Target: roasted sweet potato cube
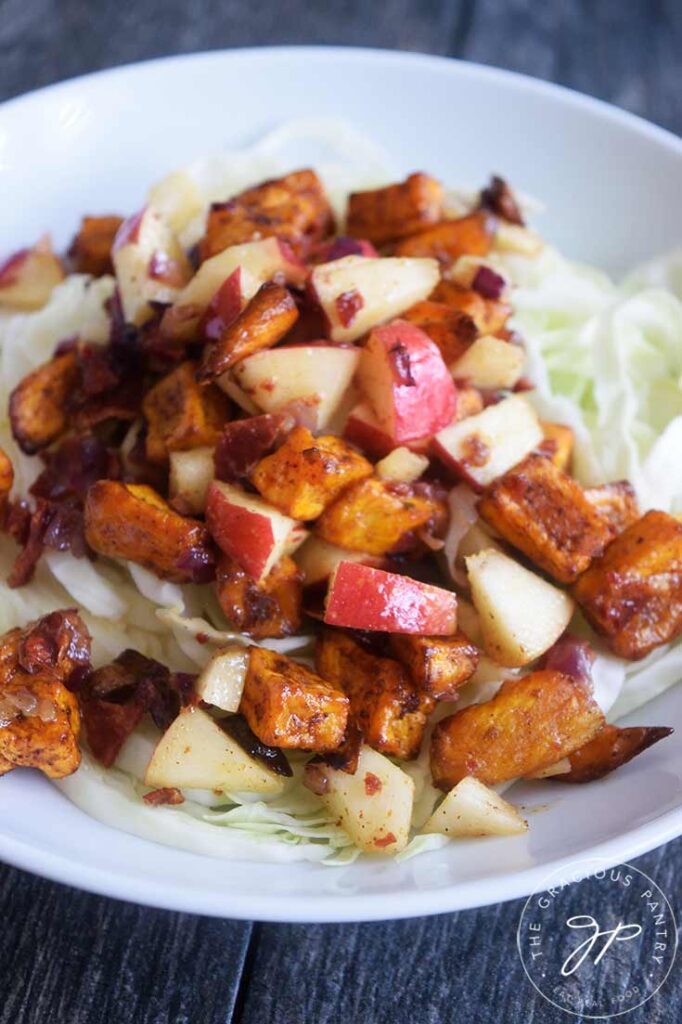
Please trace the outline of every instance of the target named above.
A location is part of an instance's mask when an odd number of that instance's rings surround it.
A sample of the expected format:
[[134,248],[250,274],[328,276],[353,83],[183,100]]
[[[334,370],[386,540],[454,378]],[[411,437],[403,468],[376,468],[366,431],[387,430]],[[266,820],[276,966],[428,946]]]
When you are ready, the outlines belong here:
[[664,512],[650,511],[613,540],[601,557],[595,560],[574,586],[573,593],[588,620],[597,632],[605,636],[613,651],[621,657],[634,660],[642,658],[657,646],[671,641],[682,633],[682,523]]
[[200,244],[200,259],[205,260],[230,246],[262,238],[274,236],[289,244],[299,256],[306,256],[311,248],[331,231],[333,226],[333,215],[321,182],[315,172],[308,168],[288,174],[282,178],[267,181],[238,195],[227,202],[213,204],[209,213],[205,235]]
[[323,752],[333,750],[341,744],[345,734],[349,710],[349,699],[338,689],[303,666],[280,654],[263,648],[251,647],[240,709],[254,734],[264,743],[286,749],[302,749]]
[[224,554],[220,557],[216,574],[216,590],[219,603],[226,618],[233,627],[258,639],[289,636],[299,629],[301,621],[302,587],[302,574],[293,560],[287,557],[282,558],[260,584],[246,573],[235,560]]
[[402,318],[414,324],[424,331],[438,347],[445,362],[449,366],[457,362],[479,335],[475,322],[468,314],[444,303],[425,300],[415,304],[403,314]]
[[277,451],[261,460],[251,474],[251,480],[262,496],[277,508],[293,518],[303,521],[317,519],[344,489],[355,482],[371,476],[373,466],[345,441],[333,435],[314,437],[307,428],[301,426],[295,428]]
[[674,730],[668,727],[632,727],[622,728],[612,724],[606,724],[594,738],[569,755],[570,771],[549,777],[555,781],[582,784],[602,778],[656,743],[672,734]]
[[434,498],[418,492],[413,486],[369,478],[353,485],[342,493],[340,497],[326,509],[316,524],[316,532],[324,540],[339,547],[372,555],[403,552],[413,549],[418,543],[417,530],[427,528],[441,517],[443,510],[440,503]]
[[392,241],[412,234],[427,226],[437,223],[442,215],[443,189],[438,181],[425,173],[413,173],[403,182],[377,189],[351,193],[348,202],[346,231],[353,237],[366,239],[380,246]]
[[283,286],[271,281],[263,284],[254,296],[234,321],[228,325],[220,338],[205,347],[198,378],[203,384],[215,380],[237,363],[258,351],[274,346],[287,334],[298,318],[298,310],[291,293]]
[[0,447],[0,510],[3,508],[10,493],[14,482],[14,472],[11,460],[4,450]]
[[377,656],[366,650],[348,635],[341,632],[327,630],[317,642],[315,660],[317,672],[345,692],[350,699],[350,716],[368,744],[384,754],[403,759],[415,758],[419,752],[426,723],[426,716],[433,708],[433,700],[428,694],[420,694],[403,666],[392,659]]
[[66,430],[68,423],[68,399],[78,384],[79,372],[76,351],[69,351],[52,359],[24,377],[10,395],[9,404],[9,415],[12,433],[21,450],[28,454],[33,454],[53,442]]
[[479,210],[461,218],[443,221],[398,242],[394,250],[395,256],[414,257],[429,257],[438,259],[444,266],[448,266],[464,255],[485,256],[491,249],[496,229],[496,219],[487,211]]
[[502,300],[486,298],[472,289],[465,288],[455,282],[443,279],[436,287],[430,297],[430,301],[446,304],[452,308],[468,315],[473,321],[479,333],[485,335],[499,335],[504,329],[507,321],[512,311],[510,306]]
[[457,690],[475,673],[481,652],[463,633],[458,632],[451,637],[435,637],[400,634],[391,635],[390,646],[396,657],[405,665],[418,689],[432,696],[434,700],[456,700]]
[[203,523],[179,515],[150,487],[145,485],[127,484],[109,480],[100,480],[88,490],[85,503],[85,534],[88,545],[96,552],[109,557],[131,561],[143,566],[162,578],[178,582],[205,582],[212,577],[214,556],[208,531]]
[[83,217],[78,233],[73,239],[68,252],[75,272],[89,274],[96,277],[114,273],[111,257],[111,250],[114,238],[124,218],[113,215]]
[[550,670],[540,670],[521,678],[505,682],[494,698],[484,703],[472,705],[440,721],[434,729],[431,745],[431,769],[434,785],[448,791],[467,775],[473,775],[485,784],[492,785],[535,772],[566,757],[593,738],[604,724],[604,717],[588,686],[575,678]]
[[631,484],[624,480],[585,489],[585,496],[608,524],[611,530],[612,537],[616,537],[641,517],[636,494]]
[[196,381],[197,364],[191,360],[183,363],[156,383],[144,397],[142,408],[148,427],[145,445],[147,460],[160,465],[167,463],[171,452],[189,450],[195,448],[215,445],[219,439],[223,428],[229,419],[229,402],[224,393],[216,386],[203,387]]
[[22,629],[12,629],[0,641],[0,775],[16,767],[37,768],[51,778],[62,778],[76,770],[80,762],[79,736],[80,732],[80,715],[77,698],[65,685],[77,669],[88,671],[90,655],[90,636],[76,611],[54,611]]
[[568,472],[572,457],[575,437],[572,428],[562,424],[540,420],[544,438],[538,449],[545,455],[548,456],[559,470]]
[[611,539],[611,532],[606,522],[595,510],[578,483],[557,468],[551,460],[541,455],[531,455],[494,482],[479,503],[479,512],[483,519],[507,541],[525,554],[534,563],[559,582],[570,583],[585,571],[594,557],[600,555]]

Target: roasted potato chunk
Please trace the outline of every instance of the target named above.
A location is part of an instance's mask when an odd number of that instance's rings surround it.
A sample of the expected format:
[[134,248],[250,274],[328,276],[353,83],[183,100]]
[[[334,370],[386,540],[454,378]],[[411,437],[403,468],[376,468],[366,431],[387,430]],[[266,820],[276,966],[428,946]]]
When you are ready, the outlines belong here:
[[405,634],[393,634],[390,638],[390,645],[393,653],[405,665],[418,689],[430,695],[436,701],[457,699],[457,690],[475,673],[480,657],[480,651],[463,633],[459,632],[451,637],[434,637]]
[[575,678],[550,670],[540,670],[521,678],[505,682],[494,698],[484,703],[472,705],[440,721],[434,729],[431,745],[431,770],[435,786],[448,791],[467,775],[472,775],[489,786],[535,772],[560,760],[590,741],[604,725],[604,717],[587,686]]
[[438,347],[445,362],[449,367],[458,361],[479,335],[475,322],[468,314],[444,303],[425,300],[411,307],[402,315],[402,319],[414,324],[424,331]]
[[260,584],[253,579],[230,557],[224,554],[220,557],[216,574],[216,591],[219,603],[226,618],[233,627],[258,639],[288,636],[297,632],[301,625],[302,574],[293,560],[287,557],[281,559]]
[[88,490],[85,503],[85,534],[88,545],[99,554],[131,561],[141,565],[162,578],[178,582],[207,582],[213,575],[213,552],[208,531],[204,524],[176,513],[152,488],[145,485],[127,484],[109,480],[100,480]]
[[430,297],[430,301],[444,304],[469,316],[473,321],[479,333],[483,335],[497,335],[504,331],[506,323],[512,311],[510,306],[502,300],[486,298],[472,289],[465,288],[455,282],[443,279],[436,287]]
[[442,265],[448,266],[464,255],[485,256],[491,249],[496,229],[496,219],[486,211],[480,210],[458,219],[444,221],[400,241],[395,247],[394,252],[396,256],[409,257],[429,257],[438,259]]
[[171,452],[184,451],[200,447],[214,446],[220,438],[222,430],[229,419],[229,403],[227,397],[215,386],[203,387],[196,381],[197,364],[191,360],[183,363],[153,386],[144,398],[142,408],[148,427],[145,445],[147,459],[156,464],[167,464]]
[[346,633],[328,630],[317,642],[315,664],[320,675],[344,691],[350,699],[351,718],[370,746],[387,755],[403,759],[415,758],[419,752],[426,723],[426,716],[433,708],[433,699],[426,694],[420,694],[402,665],[392,659],[379,657],[366,650]]
[[290,292],[280,284],[271,281],[263,284],[251,300],[233,322],[229,324],[219,339],[205,347],[198,378],[203,384],[215,380],[240,361],[260,350],[274,346],[288,333],[298,318],[298,309]]
[[68,423],[68,399],[77,386],[79,375],[77,353],[70,351],[52,359],[24,377],[10,395],[9,404],[9,416],[13,436],[22,451],[30,455],[49,445],[66,430]]
[[324,540],[339,547],[374,555],[403,552],[414,548],[417,542],[416,531],[441,518],[444,511],[439,502],[432,497],[419,493],[414,486],[369,478],[353,485],[325,510],[316,525],[316,532]]
[[674,730],[668,727],[635,727],[621,728],[612,724],[606,724],[592,740],[569,755],[570,770],[549,777],[556,781],[581,784],[599,779],[610,773],[659,741],[672,734]]
[[0,640],[0,775],[16,767],[35,767],[51,778],[61,778],[74,772],[80,763],[79,735],[80,731],[80,714],[76,696],[64,685],[76,672],[89,670],[90,637],[81,619],[74,610],[53,612],[23,629],[13,629]]
[[480,516],[508,542],[521,551],[534,563],[559,582],[570,583],[585,571],[594,557],[600,555],[611,539],[610,529],[585,496],[579,484],[557,468],[551,460],[541,455],[531,455],[494,482],[479,503]]
[[548,456],[557,468],[564,472],[569,472],[575,440],[573,429],[563,424],[545,421],[539,421],[543,432],[544,438],[539,447],[539,451]]
[[120,216],[111,215],[107,216],[84,216],[78,232],[72,241],[68,253],[75,272],[89,274],[96,277],[115,273],[111,257],[111,249],[116,234],[123,220]]
[[316,437],[305,427],[299,426],[291,432],[283,445],[274,453],[261,460],[251,474],[251,480],[261,495],[279,510],[295,519],[310,520],[318,518],[327,506],[348,486],[372,475],[372,465],[345,441],[332,435]]
[[323,752],[333,750],[343,742],[349,711],[349,699],[338,689],[301,665],[284,656],[263,648],[250,647],[249,660],[240,709],[254,734],[264,743],[286,749],[302,749]]
[[332,231],[333,215],[322,185],[314,170],[304,169],[246,190],[227,202],[213,204],[209,213],[205,235],[200,244],[200,259],[205,260],[230,246],[262,238],[274,236],[289,244],[299,256],[306,256],[314,245]]
[[429,175],[422,173],[413,173],[403,182],[377,189],[351,193],[348,202],[346,230],[350,236],[366,239],[379,246],[414,233],[427,226],[437,223],[442,215],[443,191],[441,184]]
[[672,641],[682,632],[682,523],[664,512],[650,511],[613,540],[602,556],[595,560],[574,586],[573,593],[587,619],[597,632],[605,636],[612,650],[621,657],[633,660],[642,658],[657,646]]
[[611,530],[612,537],[616,537],[640,518],[640,512],[635,491],[631,484],[627,481],[623,480],[585,489],[584,494],[594,507],[602,518],[606,520]]

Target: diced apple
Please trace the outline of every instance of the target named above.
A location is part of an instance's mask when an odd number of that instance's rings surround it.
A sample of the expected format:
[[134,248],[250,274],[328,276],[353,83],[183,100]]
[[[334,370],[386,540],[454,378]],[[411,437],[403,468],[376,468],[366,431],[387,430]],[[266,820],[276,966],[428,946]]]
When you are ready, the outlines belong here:
[[357,368],[360,352],[352,347],[335,346],[322,343],[296,346],[281,347],[259,352],[243,360],[233,368],[233,378],[244,393],[265,412],[279,412],[302,401],[310,404],[313,422],[312,429],[320,430],[325,427],[341,402]]
[[245,681],[248,664],[248,648],[239,644],[232,644],[215,651],[200,673],[195,683],[195,691],[204,702],[229,712],[238,712]]
[[449,367],[454,379],[465,381],[475,387],[494,390],[498,389],[513,388],[522,375],[525,358],[524,350],[520,346],[490,335],[485,335],[475,340],[462,356]]
[[148,195],[148,205],[159,212],[174,233],[178,236],[189,223],[201,214],[205,205],[200,191],[194,180],[185,171],[176,171],[169,174],[152,187]]
[[208,488],[215,475],[213,447],[202,447],[186,451],[170,452],[170,463],[169,488],[170,504],[184,515],[200,515],[205,511]]
[[204,710],[194,707],[186,707],[166,731],[156,747],[146,772],[144,781],[146,785],[156,788],[167,787],[209,789],[224,792],[240,791],[267,794],[280,794],[286,783],[285,778],[269,769],[261,762],[252,757]]
[[231,371],[228,371],[219,378],[216,383],[228,396],[240,408],[250,416],[257,416],[261,414],[261,409],[237,383],[234,378]]
[[336,342],[353,342],[372,328],[397,316],[415,303],[427,298],[438,282],[440,274],[437,261],[432,259],[392,258],[371,258],[350,255],[316,267],[313,271],[310,280],[311,291],[327,317],[331,339]]
[[496,551],[503,552],[503,548],[490,534],[481,520],[476,520],[462,538],[457,551],[457,560],[462,562],[468,557],[479,553],[484,550],[492,549]]
[[434,439],[433,450],[443,463],[469,482],[475,489],[481,491],[496,478],[521,461],[542,442],[543,433],[535,411],[526,399],[519,395],[512,396],[440,431]]
[[52,291],[65,277],[64,270],[60,260],[54,253],[48,240],[44,238],[32,248],[17,251],[0,265],[0,308],[6,307],[17,310],[28,311],[39,309],[48,301]]
[[516,808],[505,800],[494,790],[488,787],[472,776],[466,776],[447,795],[422,828],[420,832],[428,834],[436,833],[452,837],[502,835],[515,835],[527,831],[528,825]]
[[341,561],[359,562],[366,565],[377,566],[381,565],[381,559],[363,552],[351,552],[327,542],[314,535],[309,537],[296,553],[295,560],[304,575],[304,585],[309,586],[329,578]]
[[338,565],[331,579],[325,609],[324,621],[328,624],[363,630],[440,636],[454,634],[457,623],[457,600],[454,593],[399,574],[387,572],[357,562],[345,561]]
[[488,549],[465,559],[473,603],[479,615],[485,650],[495,660],[504,666],[519,667],[530,663],[546,652],[566,629],[572,617],[575,605],[570,596],[499,551]]
[[417,480],[425,472],[429,465],[429,458],[412,451],[406,447],[397,447],[375,465],[375,472],[380,479],[406,483],[411,483]]
[[112,257],[125,321],[139,326],[153,315],[152,302],[171,303],[191,278],[191,268],[185,255],[169,226],[157,211],[148,206],[122,223],[116,235],[112,247]]
[[513,253],[528,257],[537,257],[544,247],[544,242],[538,234],[526,227],[502,221],[498,221],[494,242],[494,248],[500,251]]
[[310,763],[306,769],[306,783],[316,792],[356,845],[364,852],[387,856],[395,855],[407,845],[414,801],[414,781],[386,757],[364,744],[359,753],[357,768],[354,775],[322,763]]
[[366,396],[381,427],[389,434],[395,445],[432,436],[452,423],[456,411],[457,395],[455,385],[437,346],[427,334],[413,324],[399,320],[373,330],[362,352],[358,369],[358,383]]
[[294,520],[284,515],[263,500],[232,485],[214,480],[209,486],[206,505],[206,522],[213,538],[220,548],[234,559],[250,576],[259,581],[265,578],[273,567],[284,555],[289,554],[305,539],[306,531]]

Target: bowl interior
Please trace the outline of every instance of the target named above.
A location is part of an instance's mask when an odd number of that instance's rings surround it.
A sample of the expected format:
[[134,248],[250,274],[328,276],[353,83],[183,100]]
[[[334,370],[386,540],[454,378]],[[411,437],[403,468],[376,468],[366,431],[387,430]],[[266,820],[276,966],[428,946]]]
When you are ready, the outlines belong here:
[[[439,59],[365,51],[284,49],[221,53],[161,61],[84,78],[25,97],[0,107],[0,184],[3,251],[30,242],[49,229],[60,246],[67,242],[82,214],[132,210],[140,205],[149,184],[167,171],[206,154],[245,144],[290,117],[340,116],[388,148],[399,171],[427,169],[448,182],[478,187],[495,171],[548,205],[539,225],[544,235],[569,253],[617,273],[676,244],[682,239],[682,206],[679,202],[682,144],[669,134],[596,102],[515,75]],[[106,828],[86,817],[45,781],[26,772],[4,777],[0,855],[24,867],[93,890],[163,906],[218,914],[286,920],[341,920],[428,914],[526,894],[556,861],[598,849],[614,862],[637,854],[682,832],[682,785],[677,740],[672,739],[601,784],[573,789],[548,785],[521,795],[530,804],[531,829],[526,838],[459,844],[406,863],[364,863],[332,870],[302,863],[284,866],[220,862],[165,848]],[[670,691],[638,716],[639,724],[674,724],[682,733],[682,707]]]

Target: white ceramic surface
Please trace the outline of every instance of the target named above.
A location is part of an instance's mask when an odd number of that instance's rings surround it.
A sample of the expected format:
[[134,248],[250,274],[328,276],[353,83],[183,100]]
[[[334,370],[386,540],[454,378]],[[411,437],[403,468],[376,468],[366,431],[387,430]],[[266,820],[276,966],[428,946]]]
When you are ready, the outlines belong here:
[[[451,182],[478,185],[494,170],[548,204],[540,229],[569,254],[619,272],[682,241],[682,206],[679,202],[682,143],[670,134],[596,101],[510,73],[430,57],[360,50],[286,48],[228,52],[169,59],[90,76],[43,90],[0,107],[0,246],[7,252],[51,229],[58,244],[66,243],[80,214],[135,209],[154,178],[198,156],[245,143],[292,116],[333,116],[345,118],[387,147],[402,170],[426,169]],[[525,792],[532,829],[525,838],[465,841],[404,863],[359,863],[337,870],[304,863],[287,866],[223,862],[165,848],[109,829],[87,817],[40,777],[20,771],[0,779],[0,857],[15,865],[82,888],[143,903],[222,916],[293,921],[368,920],[437,913],[526,895],[557,864],[590,854],[620,863],[682,833],[682,692],[672,690],[636,715],[639,724],[674,724],[678,734],[598,785],[572,788],[548,783]]]

